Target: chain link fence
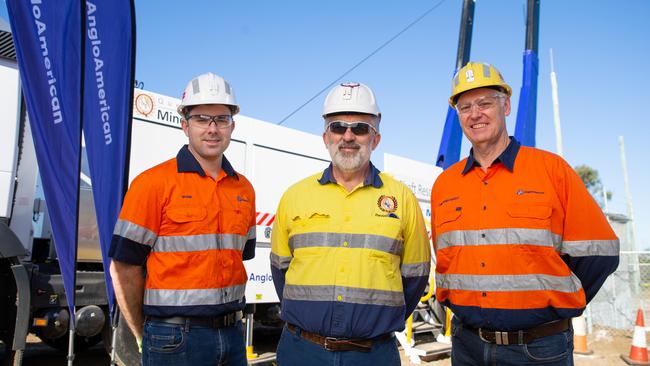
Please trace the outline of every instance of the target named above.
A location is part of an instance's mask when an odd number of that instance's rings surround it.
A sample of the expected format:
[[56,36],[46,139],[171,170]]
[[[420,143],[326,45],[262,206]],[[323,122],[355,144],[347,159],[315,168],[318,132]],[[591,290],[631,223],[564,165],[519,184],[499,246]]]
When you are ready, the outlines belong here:
[[635,245],[629,241],[630,222],[625,215],[607,213],[611,225],[619,239],[621,248],[619,265],[616,271],[610,275],[598,293],[590,303],[585,312],[588,329],[588,333],[603,332],[611,336],[628,336],[632,334],[636,319],[638,309],[642,309],[644,313],[644,319],[650,320],[650,251],[635,251]]
[[644,319],[650,319],[650,252],[644,252],[622,251],[620,255],[620,261],[618,269],[608,278],[598,293],[590,303],[585,313],[589,329],[589,333],[601,329],[609,331],[612,335],[621,334],[631,334],[636,321],[637,309],[644,309]]

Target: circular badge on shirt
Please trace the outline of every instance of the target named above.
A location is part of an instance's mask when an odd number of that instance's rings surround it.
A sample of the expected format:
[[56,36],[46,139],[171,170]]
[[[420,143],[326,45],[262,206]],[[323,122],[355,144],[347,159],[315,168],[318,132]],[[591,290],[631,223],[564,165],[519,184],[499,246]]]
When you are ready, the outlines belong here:
[[397,208],[397,201],[395,197],[391,196],[381,195],[378,200],[377,202],[379,207],[382,211],[392,213],[390,212],[395,212]]

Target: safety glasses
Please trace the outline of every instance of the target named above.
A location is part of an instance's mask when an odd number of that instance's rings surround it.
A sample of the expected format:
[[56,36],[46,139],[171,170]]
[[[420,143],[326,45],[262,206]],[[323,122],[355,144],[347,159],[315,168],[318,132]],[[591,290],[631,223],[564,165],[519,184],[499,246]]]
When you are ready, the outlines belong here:
[[207,129],[213,122],[218,129],[224,129],[229,127],[233,124],[233,119],[231,115],[215,115],[215,116],[200,114],[186,116],[188,121],[192,124],[202,129]]
[[377,131],[374,126],[366,122],[358,121],[354,122],[336,121],[332,121],[327,125],[327,129],[332,133],[339,135],[344,135],[349,127],[354,135],[359,136],[367,135],[371,130],[377,133]]
[[498,100],[506,97],[499,94],[495,94],[491,96],[486,96],[478,99],[470,103],[460,104],[456,105],[456,109],[459,115],[465,115],[471,113],[475,105],[479,111],[485,111],[490,109],[496,106]]

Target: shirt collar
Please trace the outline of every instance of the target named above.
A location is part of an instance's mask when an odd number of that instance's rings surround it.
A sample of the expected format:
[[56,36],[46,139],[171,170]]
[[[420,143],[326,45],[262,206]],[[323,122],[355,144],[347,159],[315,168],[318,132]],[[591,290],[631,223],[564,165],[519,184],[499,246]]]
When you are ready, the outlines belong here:
[[[383,186],[383,182],[380,176],[380,171],[369,161],[369,172],[364,179],[363,186],[371,185],[376,188],[380,188]],[[337,182],[333,175],[333,167],[331,163],[324,171],[322,175],[318,181],[322,186],[328,183],[332,183],[336,184]]]
[[[509,144],[503,152],[491,163],[501,162],[511,173],[514,169],[514,163],[520,147],[520,143],[513,137],[511,135]],[[468,158],[462,173],[464,175],[470,171],[475,165],[480,167],[480,163],[473,157],[473,147],[470,151]]]
[[[205,172],[196,159],[189,150],[188,145],[184,145],[179,151],[176,158],[177,160],[177,171],[180,173],[188,173],[193,172],[198,174],[203,177],[206,176]],[[222,155],[222,164],[221,169],[229,176],[239,179],[235,171],[230,163],[226,157]]]

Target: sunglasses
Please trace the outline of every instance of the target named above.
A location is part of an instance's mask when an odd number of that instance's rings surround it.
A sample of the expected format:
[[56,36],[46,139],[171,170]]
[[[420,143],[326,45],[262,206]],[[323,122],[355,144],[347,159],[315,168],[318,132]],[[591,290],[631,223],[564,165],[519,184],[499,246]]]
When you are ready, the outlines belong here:
[[349,127],[354,135],[359,136],[367,135],[371,130],[377,133],[377,131],[375,127],[368,123],[360,121],[356,122],[333,121],[328,124],[326,129],[333,133],[338,135],[342,135],[346,133],[346,132]]

